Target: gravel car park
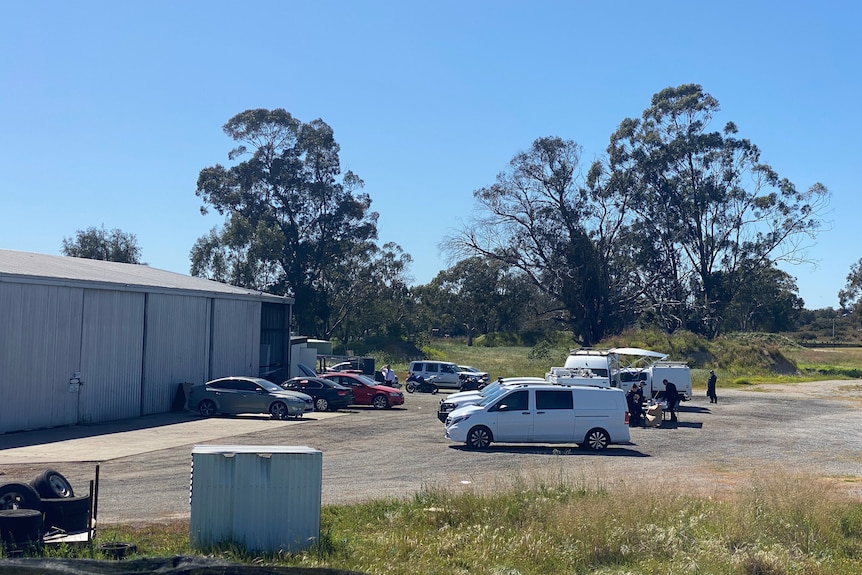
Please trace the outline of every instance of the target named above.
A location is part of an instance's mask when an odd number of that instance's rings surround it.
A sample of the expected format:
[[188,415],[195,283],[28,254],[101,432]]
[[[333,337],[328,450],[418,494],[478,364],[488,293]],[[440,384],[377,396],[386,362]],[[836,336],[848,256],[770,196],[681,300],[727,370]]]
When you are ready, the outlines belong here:
[[[413,394],[404,406],[392,408],[384,417],[371,407],[352,407],[345,413],[312,413],[298,421],[260,421],[237,418],[225,418],[214,422],[187,414],[169,414],[139,418],[109,427],[122,432],[109,435],[97,433],[107,425],[86,426],[0,435],[0,463],[0,473],[5,481],[28,480],[47,466],[58,470],[74,485],[91,479],[95,460],[101,462],[99,515],[101,524],[154,522],[189,517],[188,490],[191,452],[194,444],[304,445],[323,451],[322,504],[347,504],[375,498],[410,496],[427,487],[486,490],[518,477],[562,477],[612,489],[617,484],[640,481],[646,489],[674,489],[687,494],[720,497],[764,474],[803,473],[834,479],[835,487],[862,497],[862,393],[862,381],[833,381],[788,385],[752,386],[750,391],[719,389],[719,404],[710,404],[702,390],[695,390],[694,400],[682,404],[677,425],[654,428],[631,428],[631,443],[598,453],[571,445],[495,445],[478,453],[447,441],[436,415],[440,395]],[[160,424],[166,430],[193,421],[210,433],[186,432],[176,445],[141,443],[136,434]],[[108,457],[104,442],[129,444],[131,455]]]

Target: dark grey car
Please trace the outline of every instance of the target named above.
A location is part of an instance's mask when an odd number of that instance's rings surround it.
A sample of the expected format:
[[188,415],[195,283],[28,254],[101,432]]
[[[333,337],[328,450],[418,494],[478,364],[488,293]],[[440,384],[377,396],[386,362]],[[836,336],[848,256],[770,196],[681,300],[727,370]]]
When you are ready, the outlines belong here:
[[285,390],[279,386],[265,379],[250,377],[227,377],[210,381],[202,385],[192,386],[188,399],[189,408],[197,411],[206,418],[219,413],[228,414],[251,413],[269,413],[274,419],[285,419],[289,417],[300,417],[305,413],[314,411],[313,398],[303,393]]

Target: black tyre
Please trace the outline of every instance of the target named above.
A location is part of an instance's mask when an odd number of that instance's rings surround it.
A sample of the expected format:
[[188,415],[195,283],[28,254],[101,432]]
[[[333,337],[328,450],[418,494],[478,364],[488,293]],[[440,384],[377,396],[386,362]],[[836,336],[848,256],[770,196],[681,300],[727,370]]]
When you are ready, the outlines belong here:
[[389,402],[387,398],[383,395],[375,395],[372,400],[372,406],[376,409],[384,409],[389,407]]
[[42,540],[43,520],[41,511],[31,509],[5,509],[0,511],[0,538],[7,549],[19,548],[26,546],[41,546]]
[[198,406],[198,410],[201,415],[205,417],[211,417],[215,415],[217,411],[216,405],[213,401],[209,400],[202,400]]
[[134,543],[116,542],[108,542],[99,544],[98,551],[105,556],[112,559],[121,559],[136,552],[137,552],[137,547]]
[[90,495],[85,496],[51,499],[43,499],[44,522],[47,527],[62,530],[69,533],[86,531],[88,527],[88,520],[90,509]]
[[408,382],[405,387],[405,388],[407,392],[412,394],[416,391],[416,387],[414,383],[412,382]]
[[72,487],[68,480],[60,473],[52,469],[47,469],[35,478],[30,484],[41,498],[61,498],[74,497],[74,492]]
[[473,428],[467,433],[466,444],[470,449],[487,449],[493,441],[493,437],[491,432],[486,426],[478,426]]
[[606,449],[610,443],[610,438],[607,432],[602,429],[596,428],[589,431],[585,436],[584,445],[589,449],[596,451],[600,451]]
[[277,401],[270,405],[269,412],[273,419],[283,420],[287,419],[289,414],[287,407],[284,403]]
[[0,510],[29,509],[41,511],[42,508],[40,495],[29,485],[24,483],[8,483],[0,486]]
[[315,400],[315,411],[327,411],[331,408],[327,399],[321,397]]

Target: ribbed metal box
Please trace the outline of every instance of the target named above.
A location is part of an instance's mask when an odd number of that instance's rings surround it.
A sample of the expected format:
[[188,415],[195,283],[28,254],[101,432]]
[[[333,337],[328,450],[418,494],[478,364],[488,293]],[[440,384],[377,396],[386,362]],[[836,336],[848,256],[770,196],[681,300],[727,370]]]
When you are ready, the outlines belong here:
[[300,551],[319,539],[322,475],[322,452],[305,446],[205,445],[197,445],[193,447],[190,486],[190,543],[192,548],[203,549],[222,543],[235,543],[250,551],[278,553]]

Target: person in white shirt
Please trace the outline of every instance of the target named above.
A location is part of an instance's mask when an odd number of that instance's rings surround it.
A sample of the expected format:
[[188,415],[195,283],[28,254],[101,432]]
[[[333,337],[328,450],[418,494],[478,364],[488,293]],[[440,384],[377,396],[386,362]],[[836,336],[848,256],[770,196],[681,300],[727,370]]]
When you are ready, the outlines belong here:
[[381,371],[384,377],[384,381],[385,385],[391,386],[395,381],[396,376],[395,372],[391,368],[389,364],[386,364]]

